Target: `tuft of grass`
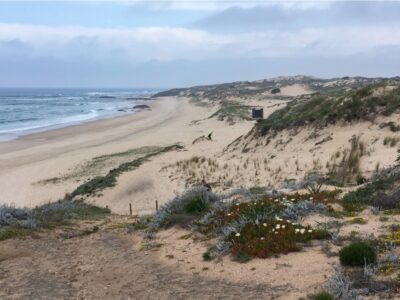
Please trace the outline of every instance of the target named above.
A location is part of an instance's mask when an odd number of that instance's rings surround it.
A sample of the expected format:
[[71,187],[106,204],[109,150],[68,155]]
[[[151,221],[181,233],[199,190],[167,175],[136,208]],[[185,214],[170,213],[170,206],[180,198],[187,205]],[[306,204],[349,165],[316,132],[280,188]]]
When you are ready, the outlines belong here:
[[203,253],[203,260],[206,261],[210,261],[214,259],[214,258],[208,250],[207,252]]
[[400,140],[400,138],[398,137],[391,136],[389,137],[385,137],[383,141],[383,144],[386,146],[391,147],[395,147],[398,143]]
[[194,215],[198,214],[202,214],[208,210],[210,204],[208,200],[201,195],[197,195],[190,199],[184,206],[184,212]]
[[355,218],[354,218],[348,221],[348,223],[353,224],[357,224],[364,225],[368,223],[369,222],[361,217],[357,217]]
[[361,184],[365,182],[365,178],[361,174],[360,166],[361,158],[365,153],[365,148],[364,143],[360,141],[360,136],[354,136],[350,142],[351,144],[350,149],[345,149],[342,154],[342,159],[337,163],[335,159],[329,169],[328,176],[328,181],[336,185],[343,186],[347,183],[354,183]]
[[252,257],[245,253],[238,253],[235,257],[234,255],[234,260],[240,263],[245,263],[249,262],[252,258]]
[[311,300],[333,300],[335,299],[333,295],[330,293],[325,291],[312,295],[311,294],[308,298]]

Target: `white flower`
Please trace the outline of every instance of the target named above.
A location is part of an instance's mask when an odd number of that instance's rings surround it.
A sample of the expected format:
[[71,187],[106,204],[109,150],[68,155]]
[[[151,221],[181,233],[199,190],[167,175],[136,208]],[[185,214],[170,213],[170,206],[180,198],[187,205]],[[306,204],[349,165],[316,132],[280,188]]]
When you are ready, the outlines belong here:
[[238,237],[240,236],[240,233],[236,233],[235,236]]
[[295,201],[295,198],[291,198],[291,201]]
[[300,231],[300,229],[296,228],[295,231],[296,233]]
[[276,199],[275,198],[274,202],[278,202],[280,200]]
[[228,213],[227,216],[231,216],[231,213]]
[[309,229],[308,232],[311,233],[312,231],[313,230]]
[[275,232],[275,234],[278,234],[278,232]]
[[262,240],[264,240],[264,237],[259,238]]
[[282,225],[282,228],[285,228],[286,226],[287,225]]
[[313,197],[310,197],[310,200],[313,200]]
[[300,232],[302,234],[306,233],[305,232],[305,229],[301,229]]
[[263,226],[266,227],[268,225],[265,223],[263,223]]
[[280,228],[280,224],[277,224],[276,227],[278,230]]

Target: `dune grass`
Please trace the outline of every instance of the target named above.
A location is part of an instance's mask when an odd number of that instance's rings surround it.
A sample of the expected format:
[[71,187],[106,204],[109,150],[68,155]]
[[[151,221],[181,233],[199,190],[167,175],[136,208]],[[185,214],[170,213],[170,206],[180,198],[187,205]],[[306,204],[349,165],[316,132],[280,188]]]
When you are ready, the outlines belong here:
[[324,126],[328,124],[333,124],[340,120],[349,122],[362,119],[367,120],[373,118],[377,115],[382,115],[387,116],[400,109],[400,87],[385,92],[379,95],[374,95],[374,90],[380,86],[374,85],[370,85],[353,91],[347,92],[339,92],[323,95],[316,95],[309,100],[296,100],[290,103],[286,107],[272,113],[268,118],[257,123],[257,128],[262,135],[265,135],[271,131],[279,131],[284,129],[312,124]]
[[183,149],[183,146],[176,144],[172,145],[158,149],[157,151],[151,152],[142,157],[121,164],[117,167],[111,170],[104,176],[99,176],[95,177],[87,182],[82,184],[75,189],[72,193],[66,196],[66,199],[72,199],[78,196],[88,196],[93,195],[107,188],[113,187],[116,185],[117,179],[120,175],[126,172],[136,169],[141,166],[144,162],[149,161],[149,159],[153,157],[161,154],[167,152],[179,149]]

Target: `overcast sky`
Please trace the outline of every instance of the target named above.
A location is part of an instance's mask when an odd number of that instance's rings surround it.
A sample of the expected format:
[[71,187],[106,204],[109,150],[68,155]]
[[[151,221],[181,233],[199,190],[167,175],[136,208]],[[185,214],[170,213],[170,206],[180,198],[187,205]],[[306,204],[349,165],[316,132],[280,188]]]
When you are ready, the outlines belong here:
[[153,87],[166,88],[244,80],[252,80],[283,75],[306,74],[325,78],[350,75],[371,76],[400,76],[400,2],[378,1],[371,2],[329,1],[219,1],[186,0],[174,1],[54,1],[48,2],[0,1],[0,87]]

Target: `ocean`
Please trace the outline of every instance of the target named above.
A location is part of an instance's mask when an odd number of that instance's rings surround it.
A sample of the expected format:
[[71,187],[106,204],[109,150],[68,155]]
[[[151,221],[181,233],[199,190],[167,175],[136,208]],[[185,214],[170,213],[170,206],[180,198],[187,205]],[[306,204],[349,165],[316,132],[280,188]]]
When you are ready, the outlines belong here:
[[158,89],[61,89],[15,88],[0,88],[0,141],[6,141],[15,139],[20,136],[36,132],[59,128],[99,119],[125,115],[134,112],[132,108],[143,100],[140,98],[146,98],[158,92]]

